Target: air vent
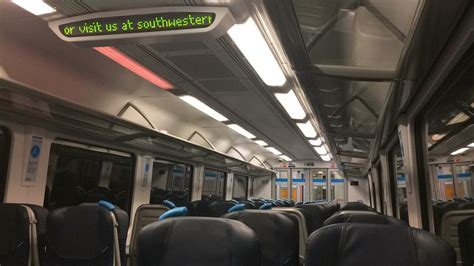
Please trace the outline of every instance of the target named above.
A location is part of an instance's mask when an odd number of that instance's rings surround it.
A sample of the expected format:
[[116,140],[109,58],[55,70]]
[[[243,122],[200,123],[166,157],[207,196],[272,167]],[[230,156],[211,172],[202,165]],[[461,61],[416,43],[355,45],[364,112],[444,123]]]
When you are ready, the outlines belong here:
[[190,51],[209,50],[207,46],[202,42],[176,42],[174,43],[167,43],[153,44],[149,45],[149,47],[161,54],[164,53],[171,52],[175,52]]
[[95,11],[92,8],[85,4],[80,1],[75,1],[53,0],[47,0],[45,2],[54,7],[62,14],[66,15],[67,16],[76,16],[90,13]]
[[213,54],[190,54],[186,55],[172,56],[165,57],[175,65],[181,70],[191,77],[198,80],[201,79],[229,78],[234,77],[233,73]]

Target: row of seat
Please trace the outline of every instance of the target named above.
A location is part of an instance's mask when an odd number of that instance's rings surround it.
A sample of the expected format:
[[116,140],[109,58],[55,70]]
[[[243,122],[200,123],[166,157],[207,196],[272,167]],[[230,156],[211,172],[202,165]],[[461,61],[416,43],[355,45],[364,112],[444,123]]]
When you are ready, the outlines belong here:
[[474,217],[474,201],[471,199],[455,199],[457,200],[445,201],[439,201],[433,202],[433,212],[436,235],[440,236],[451,244],[455,248],[457,255],[457,259],[458,265],[473,265],[471,258],[470,262],[466,262],[466,258],[470,258],[467,254],[474,254],[474,250],[461,252],[463,245],[460,240],[463,234],[461,228],[458,226],[465,220]]
[[[132,230],[131,249],[131,265],[297,265],[304,262],[308,265],[454,265],[455,253],[447,243],[424,231],[410,228],[402,221],[370,211],[346,210],[328,214],[340,208],[335,204],[324,202],[300,204],[298,208],[278,207],[268,210],[244,210],[245,204],[234,205],[221,217],[189,217],[167,218],[176,215],[186,215],[186,208],[175,207],[173,203],[165,202],[171,209],[162,205],[143,205],[137,210]],[[30,253],[36,249],[43,265],[125,265],[125,247],[128,218],[126,213],[105,202],[101,204],[87,204],[56,209],[47,215],[46,230],[42,207],[10,204],[0,206],[2,217],[14,215],[16,228],[3,223],[8,241],[2,238],[0,246],[0,265],[29,265],[24,263],[34,257]],[[22,224],[33,225],[30,218],[26,219],[29,208],[36,209],[38,236],[38,248],[32,248],[31,226],[25,228],[19,236],[15,234]],[[308,237],[306,231],[305,211],[312,215],[328,215],[317,230]],[[467,228],[474,227],[468,223]],[[17,213],[24,213],[17,217]]]
[[88,203],[77,206],[59,208],[50,212],[44,207],[28,204],[16,204],[6,203],[0,204],[0,265],[24,266],[55,265],[113,265],[121,266],[121,262],[125,262],[125,249],[129,219],[126,212],[107,202],[103,202],[100,204]]

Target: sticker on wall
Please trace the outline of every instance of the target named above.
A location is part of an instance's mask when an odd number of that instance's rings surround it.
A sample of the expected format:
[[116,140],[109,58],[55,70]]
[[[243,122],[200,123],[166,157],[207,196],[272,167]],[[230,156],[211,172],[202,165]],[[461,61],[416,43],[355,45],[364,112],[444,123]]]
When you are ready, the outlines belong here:
[[22,184],[22,185],[27,186],[36,186],[36,180],[39,161],[42,149],[43,137],[36,136],[32,136],[32,138],[30,146],[28,150],[28,159],[27,163],[26,170]]
[[144,169],[142,183],[142,190],[146,190],[147,188],[149,178],[151,170],[151,157],[145,157]]

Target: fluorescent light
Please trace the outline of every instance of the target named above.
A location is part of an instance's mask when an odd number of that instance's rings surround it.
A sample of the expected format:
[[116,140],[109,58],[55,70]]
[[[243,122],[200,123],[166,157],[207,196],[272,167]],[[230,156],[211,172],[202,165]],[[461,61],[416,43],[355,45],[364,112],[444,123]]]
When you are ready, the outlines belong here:
[[329,155],[324,155],[320,156],[323,161],[330,161],[331,159]]
[[460,154],[468,150],[470,148],[461,148],[451,153],[451,155],[455,155]]
[[265,148],[274,154],[277,155],[281,155],[282,153],[276,149],[272,147],[267,147]]
[[447,124],[448,125],[450,125],[464,122],[469,119],[469,116],[467,115],[463,112],[459,112],[458,114],[451,119],[450,120]]
[[180,96],[180,99],[204,113],[218,121],[223,122],[223,121],[227,121],[228,119],[210,107],[194,97],[189,95],[183,95],[185,96]]
[[287,93],[275,93],[275,96],[280,103],[292,119],[304,119],[306,115],[306,114],[301,105],[293,90],[291,90]]
[[317,134],[310,121],[305,122],[307,123],[297,123],[297,125],[305,136],[308,138],[314,138],[318,135]]
[[314,147],[314,148],[319,155],[326,155],[328,153],[327,149],[323,146],[319,146],[321,147]]
[[285,155],[281,155],[278,157],[286,161],[292,161],[292,159]]
[[255,136],[254,135],[243,128],[236,124],[231,124],[227,126],[232,129],[238,133],[250,139],[255,138]]
[[172,89],[173,85],[166,80],[160,77],[153,72],[147,68],[113,47],[94,47],[95,50],[101,53],[117,63],[122,66],[139,76],[162,89]]
[[322,139],[320,138],[315,139],[309,140],[310,144],[314,146],[321,146],[322,142]]
[[470,144],[469,143],[468,147],[474,148],[474,142]]
[[259,145],[263,147],[263,146],[267,146],[269,144],[264,141],[260,140],[256,140],[255,142]]
[[266,84],[270,86],[281,86],[285,84],[286,78],[280,66],[255,22],[251,17],[241,24],[236,24],[229,29],[227,33],[246,58],[263,81]]
[[55,12],[56,10],[41,0],[12,0],[12,2],[24,9],[35,15],[42,15]]

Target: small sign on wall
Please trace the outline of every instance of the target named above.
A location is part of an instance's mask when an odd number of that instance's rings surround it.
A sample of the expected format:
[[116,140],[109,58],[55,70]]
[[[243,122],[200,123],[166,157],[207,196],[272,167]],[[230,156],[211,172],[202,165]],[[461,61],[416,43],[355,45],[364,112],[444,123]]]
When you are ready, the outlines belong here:
[[351,179],[350,184],[352,186],[359,186],[359,181],[352,181]]
[[143,164],[144,170],[143,175],[142,184],[141,186],[142,190],[146,190],[147,188],[148,182],[150,178],[150,174],[152,165],[151,164],[152,162],[151,157],[145,157],[144,160],[144,166]]
[[42,150],[43,137],[37,136],[32,136],[30,145],[28,149],[28,157],[27,162],[26,169],[22,183],[23,186],[36,186],[38,166]]

